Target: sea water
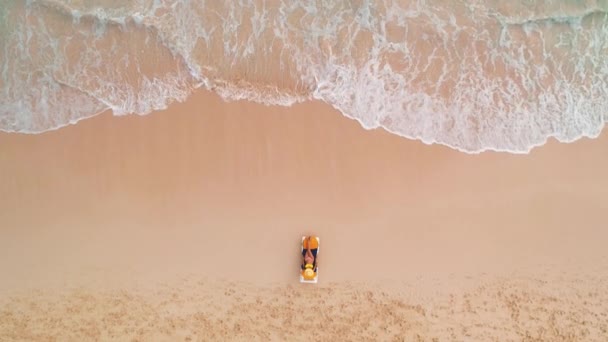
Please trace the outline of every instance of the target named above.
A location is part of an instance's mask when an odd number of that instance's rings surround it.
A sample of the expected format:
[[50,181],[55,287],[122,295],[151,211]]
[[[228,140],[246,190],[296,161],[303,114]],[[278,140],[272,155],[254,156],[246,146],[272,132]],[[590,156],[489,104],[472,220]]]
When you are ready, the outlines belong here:
[[552,137],[564,142],[598,136],[608,118],[608,0],[485,1],[437,0],[197,0],[0,0],[0,131],[35,133],[56,129],[111,109],[115,115],[144,114],[167,107],[173,101],[185,101],[197,87],[212,90],[228,101],[245,99],[271,105],[289,106],[297,102],[315,99],[325,102],[368,129],[381,128],[406,138],[441,144],[469,153],[491,150],[525,153]]

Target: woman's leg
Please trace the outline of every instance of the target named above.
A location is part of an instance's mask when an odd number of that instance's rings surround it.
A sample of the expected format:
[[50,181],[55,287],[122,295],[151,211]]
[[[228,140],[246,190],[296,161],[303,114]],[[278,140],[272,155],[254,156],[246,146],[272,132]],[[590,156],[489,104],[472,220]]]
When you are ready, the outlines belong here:
[[307,237],[305,241],[306,241],[306,249],[302,251],[303,257],[303,268],[304,268],[306,264],[313,264],[315,269],[316,269],[316,261],[317,249],[311,249],[310,246],[310,241],[311,237]]
[[305,257],[313,258],[314,260],[314,256],[309,248],[308,250],[307,248],[306,252],[306,256]]

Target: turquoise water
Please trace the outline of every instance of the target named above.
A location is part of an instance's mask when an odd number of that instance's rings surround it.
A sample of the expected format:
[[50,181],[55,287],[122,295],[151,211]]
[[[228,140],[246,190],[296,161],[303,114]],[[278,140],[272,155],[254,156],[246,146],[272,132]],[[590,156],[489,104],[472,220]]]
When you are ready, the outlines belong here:
[[236,1],[232,2],[148,0],[134,1],[31,1],[0,3],[1,32],[0,129],[9,132],[37,133],[65,126],[110,108],[116,115],[143,114],[166,107],[173,101],[184,101],[200,86],[216,92],[227,100],[246,99],[272,105],[287,105],[315,98],[327,103],[368,129],[379,127],[406,138],[441,144],[469,153],[491,150],[524,153],[554,137],[567,143],[584,136],[597,137],[608,119],[608,1],[370,1]]

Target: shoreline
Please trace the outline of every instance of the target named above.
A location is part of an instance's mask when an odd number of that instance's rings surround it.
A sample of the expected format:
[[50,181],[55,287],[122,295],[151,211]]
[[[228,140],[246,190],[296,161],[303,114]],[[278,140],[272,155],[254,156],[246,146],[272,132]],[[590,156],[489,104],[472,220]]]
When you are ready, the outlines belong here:
[[33,135],[44,134],[64,129],[99,116],[125,117],[132,116],[145,117],[159,112],[161,113],[171,111],[171,107],[176,105],[181,106],[192,97],[201,96],[198,94],[207,94],[208,96],[220,98],[225,103],[249,103],[265,107],[276,107],[285,108],[288,112],[291,107],[295,106],[312,104],[325,107],[324,111],[334,112],[349,120],[355,121],[363,130],[370,131],[374,131],[379,130],[406,140],[421,143],[427,146],[438,146],[447,148],[464,154],[473,155],[477,155],[487,153],[501,153],[517,155],[529,155],[535,150],[543,147],[548,144],[571,144],[580,141],[597,139],[606,134],[606,121],[596,135],[591,135],[583,134],[569,140],[561,140],[555,135],[546,136],[543,142],[529,146],[528,151],[519,151],[504,149],[497,149],[490,147],[485,147],[480,150],[471,151],[444,143],[436,141],[424,141],[424,139],[406,136],[382,126],[370,128],[365,126],[363,122],[357,118],[353,118],[341,112],[330,104],[314,97],[311,93],[308,98],[294,99],[287,104],[282,103],[282,101],[274,101],[270,103],[262,102],[251,100],[246,96],[243,98],[226,98],[221,93],[227,90],[209,89],[205,89],[200,86],[195,88],[192,94],[188,95],[184,101],[172,100],[163,109],[156,109],[151,112],[143,114],[133,113],[115,115],[112,109],[108,108],[100,111],[87,117],[83,117],[76,120],[57,127],[39,132],[25,132],[7,131],[0,129],[0,133],[5,134]]

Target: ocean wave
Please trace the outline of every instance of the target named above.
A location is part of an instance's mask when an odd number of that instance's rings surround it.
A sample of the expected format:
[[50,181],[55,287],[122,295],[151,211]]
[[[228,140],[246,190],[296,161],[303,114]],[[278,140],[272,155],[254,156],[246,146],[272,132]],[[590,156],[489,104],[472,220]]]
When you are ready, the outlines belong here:
[[552,137],[565,142],[599,135],[608,117],[608,5],[601,2],[547,2],[542,5],[530,5],[526,2],[498,2],[386,1],[331,2],[317,1],[282,1],[200,2],[162,0],[102,1],[93,4],[72,0],[18,1],[0,5],[1,33],[0,130],[10,132],[37,133],[61,127],[110,108],[117,116],[132,113],[143,115],[167,107],[172,101],[185,101],[195,88],[211,89],[227,100],[249,100],[271,105],[289,105],[314,98],[327,103],[368,129],[382,128],[394,134],[432,144],[442,144],[470,154],[487,150],[525,153]]

